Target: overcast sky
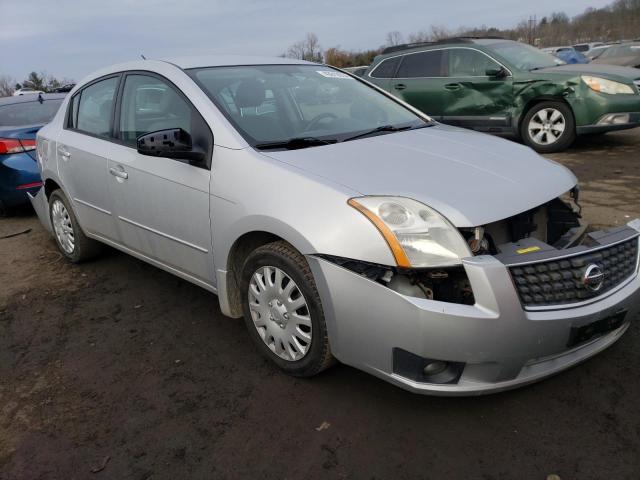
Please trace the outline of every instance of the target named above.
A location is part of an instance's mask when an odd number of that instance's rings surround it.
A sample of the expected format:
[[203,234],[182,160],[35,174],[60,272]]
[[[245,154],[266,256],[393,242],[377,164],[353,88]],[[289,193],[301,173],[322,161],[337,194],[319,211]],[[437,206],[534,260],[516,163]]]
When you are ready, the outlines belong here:
[[325,0],[308,1],[302,0],[101,0],[0,0],[0,16],[3,20],[0,30],[0,73],[22,80],[32,70],[44,70],[58,77],[70,77],[78,80],[95,69],[111,64],[138,58],[142,52],[148,59],[207,53],[226,53],[279,55],[308,32],[317,33],[322,47],[339,46],[346,49],[376,48],[384,43],[387,32],[397,30],[406,34],[428,28],[431,24],[456,29],[461,26],[512,26],[534,14],[540,17],[561,9],[571,16],[581,13],[588,7],[604,7],[612,0],[538,0],[534,2],[521,2],[517,0]]

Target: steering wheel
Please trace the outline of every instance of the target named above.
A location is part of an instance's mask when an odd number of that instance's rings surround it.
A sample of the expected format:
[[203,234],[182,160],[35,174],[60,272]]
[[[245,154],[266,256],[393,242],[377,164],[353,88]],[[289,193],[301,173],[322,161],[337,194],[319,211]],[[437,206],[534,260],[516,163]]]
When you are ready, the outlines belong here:
[[312,119],[310,120],[305,129],[305,132],[308,131],[315,129],[324,119],[331,119],[333,120],[338,119],[338,116],[332,113],[327,112],[319,114]]

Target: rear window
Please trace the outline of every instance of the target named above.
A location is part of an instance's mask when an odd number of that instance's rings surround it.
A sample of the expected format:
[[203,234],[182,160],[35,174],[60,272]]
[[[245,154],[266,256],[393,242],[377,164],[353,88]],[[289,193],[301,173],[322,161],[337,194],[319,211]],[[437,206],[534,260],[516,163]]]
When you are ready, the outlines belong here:
[[400,60],[400,57],[392,57],[394,58],[385,59],[371,72],[370,76],[374,78],[392,78],[394,74],[398,64]]
[[444,50],[435,50],[431,51],[409,54],[402,57],[402,61],[398,70],[396,77],[401,78],[430,77],[443,77],[447,75],[443,60],[446,56]]
[[41,103],[36,99],[31,102],[24,102],[0,106],[0,126],[21,126],[43,124],[48,123],[56,114],[63,100],[64,99],[55,99],[45,100]]

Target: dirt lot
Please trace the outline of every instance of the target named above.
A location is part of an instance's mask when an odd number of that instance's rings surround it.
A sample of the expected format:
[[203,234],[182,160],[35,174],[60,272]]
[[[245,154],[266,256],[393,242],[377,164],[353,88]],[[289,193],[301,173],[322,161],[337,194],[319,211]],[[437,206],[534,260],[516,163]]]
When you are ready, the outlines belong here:
[[[338,366],[311,380],[292,379],[279,373],[253,350],[242,322],[221,316],[215,295],[114,250],[95,262],[74,266],[64,261],[33,215],[0,219],[0,236],[31,227],[29,233],[0,241],[0,479],[25,479],[340,478],[367,479],[427,478],[440,479],[544,479],[551,473],[566,479],[636,479],[640,477],[640,375],[640,325],[637,321],[617,344],[585,364],[538,384],[507,393],[477,398],[438,398],[413,395],[347,366]],[[585,219],[599,225],[618,225],[640,215],[640,131],[581,140],[569,153],[552,156],[573,170],[582,181]]]

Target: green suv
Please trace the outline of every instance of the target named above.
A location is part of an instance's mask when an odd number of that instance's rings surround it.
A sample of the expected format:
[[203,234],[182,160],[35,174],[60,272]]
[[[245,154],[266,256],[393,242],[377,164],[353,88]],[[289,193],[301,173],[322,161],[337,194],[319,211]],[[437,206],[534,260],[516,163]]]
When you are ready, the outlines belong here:
[[487,132],[517,135],[536,151],[546,153],[560,151],[571,145],[577,135],[640,127],[640,69],[602,65],[568,65],[551,55],[531,46],[513,41],[494,38],[456,38],[431,43],[411,44],[391,47],[375,58],[371,66],[362,74],[363,78],[384,89],[441,122]]

